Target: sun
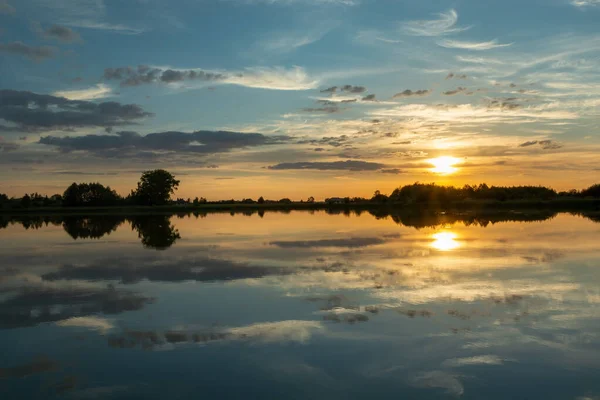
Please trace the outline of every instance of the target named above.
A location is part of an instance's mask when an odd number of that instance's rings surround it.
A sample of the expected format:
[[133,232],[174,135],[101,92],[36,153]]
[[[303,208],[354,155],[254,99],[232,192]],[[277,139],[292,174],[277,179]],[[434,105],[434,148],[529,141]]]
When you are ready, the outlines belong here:
[[449,251],[455,249],[461,245],[457,240],[457,234],[450,232],[439,232],[432,235],[432,237],[434,240],[431,245],[434,248],[441,251]]
[[453,166],[460,162],[460,159],[454,157],[446,156],[439,157],[428,160],[433,166],[431,170],[432,172],[440,174],[450,174],[455,172],[459,169]]

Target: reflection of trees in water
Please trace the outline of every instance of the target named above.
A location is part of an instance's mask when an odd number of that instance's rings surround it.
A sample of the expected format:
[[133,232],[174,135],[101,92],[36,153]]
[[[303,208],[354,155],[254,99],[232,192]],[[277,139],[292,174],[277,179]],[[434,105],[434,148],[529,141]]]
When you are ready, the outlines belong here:
[[74,239],[86,239],[90,238],[94,239],[98,239],[115,231],[125,220],[123,217],[115,216],[95,216],[91,217],[69,216],[65,216],[62,225],[65,231]]
[[[74,239],[98,239],[110,234],[126,221],[130,221],[133,229],[138,232],[138,236],[145,247],[160,249],[167,249],[182,237],[170,221],[174,217],[181,219],[189,217],[203,218],[212,213],[227,213],[233,216],[237,215],[250,216],[257,215],[262,218],[265,213],[276,213],[289,214],[291,210],[244,209],[242,210],[208,210],[188,212],[181,212],[171,215],[141,215],[128,217],[124,216],[97,215],[83,216],[64,215],[42,216],[0,216],[0,229],[6,228],[10,225],[19,224],[26,229],[38,229],[48,226],[61,226]],[[436,227],[461,222],[468,226],[472,225],[484,227],[501,222],[527,222],[542,221],[554,218],[560,212],[547,209],[532,211],[493,210],[459,211],[444,211],[437,209],[394,208],[388,207],[364,207],[360,208],[344,207],[335,207],[322,210],[330,215],[359,216],[365,212],[379,219],[390,219],[398,224],[414,228]],[[571,212],[571,215],[580,216],[600,224],[600,212],[596,211]],[[305,212],[312,215],[316,211],[310,210]]]
[[158,216],[140,216],[130,218],[132,229],[136,230],[141,241],[144,246],[160,250],[166,249],[173,245],[181,237],[176,229],[170,222],[170,216],[164,215]]

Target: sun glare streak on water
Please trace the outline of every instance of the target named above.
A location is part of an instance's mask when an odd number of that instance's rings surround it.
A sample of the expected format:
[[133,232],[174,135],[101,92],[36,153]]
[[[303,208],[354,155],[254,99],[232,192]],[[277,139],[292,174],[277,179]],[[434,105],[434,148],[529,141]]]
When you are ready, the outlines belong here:
[[434,240],[431,245],[434,248],[441,251],[448,251],[453,250],[459,247],[460,243],[456,240],[458,235],[452,232],[439,232],[432,235],[432,237]]

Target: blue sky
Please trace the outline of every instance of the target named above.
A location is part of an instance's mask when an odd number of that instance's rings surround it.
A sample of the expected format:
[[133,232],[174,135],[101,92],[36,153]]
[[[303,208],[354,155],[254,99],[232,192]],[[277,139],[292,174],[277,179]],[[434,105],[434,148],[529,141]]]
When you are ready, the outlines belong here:
[[[0,167],[1,191],[17,196],[26,191],[60,192],[72,181],[100,180],[126,193],[144,169],[164,167],[182,177],[181,195],[215,198],[356,195],[367,195],[378,188],[384,191],[419,180],[444,183],[543,184],[562,189],[588,186],[600,178],[597,162],[600,97],[600,1],[574,0],[484,2],[474,1],[276,0],[170,1],[160,0],[0,0]],[[441,156],[456,157],[458,170],[449,176],[432,172],[430,159]],[[106,115],[106,103],[116,106],[116,114]]]

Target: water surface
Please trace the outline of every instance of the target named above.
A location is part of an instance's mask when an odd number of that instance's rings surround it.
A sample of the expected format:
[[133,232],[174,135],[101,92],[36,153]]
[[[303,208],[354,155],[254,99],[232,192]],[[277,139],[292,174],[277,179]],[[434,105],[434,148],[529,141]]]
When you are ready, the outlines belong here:
[[600,273],[600,225],[592,218],[563,214],[507,214],[486,216],[341,214],[295,212],[243,215],[157,216],[31,217],[3,218],[0,228],[0,399],[60,398],[85,399],[289,398],[338,399],[368,398],[561,399],[594,399],[600,396]]

